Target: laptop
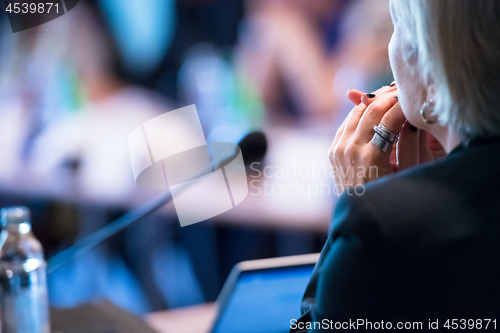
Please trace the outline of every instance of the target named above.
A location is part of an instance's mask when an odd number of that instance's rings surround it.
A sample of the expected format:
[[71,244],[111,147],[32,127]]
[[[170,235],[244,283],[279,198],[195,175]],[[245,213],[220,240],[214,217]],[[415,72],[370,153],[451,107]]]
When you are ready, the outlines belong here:
[[225,283],[216,303],[218,311],[211,333],[282,333],[290,331],[291,320],[300,318],[300,306],[303,294],[319,256],[319,253],[311,254],[240,262],[234,267]]

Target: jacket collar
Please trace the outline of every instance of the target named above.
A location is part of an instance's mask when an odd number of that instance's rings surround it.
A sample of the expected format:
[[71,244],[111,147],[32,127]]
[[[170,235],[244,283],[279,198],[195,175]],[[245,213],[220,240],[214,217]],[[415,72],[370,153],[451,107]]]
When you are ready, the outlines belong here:
[[500,136],[490,137],[485,137],[477,136],[464,141],[449,153],[448,156],[456,154],[456,153],[472,147],[487,145],[500,143]]

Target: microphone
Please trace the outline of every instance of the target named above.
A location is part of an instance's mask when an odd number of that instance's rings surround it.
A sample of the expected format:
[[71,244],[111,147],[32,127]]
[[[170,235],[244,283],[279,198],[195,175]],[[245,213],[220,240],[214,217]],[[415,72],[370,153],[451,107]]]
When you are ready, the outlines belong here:
[[[79,241],[72,246],[58,253],[49,259],[47,265],[47,274],[50,274],[58,268],[82,255],[112,236],[133,223],[149,215],[165,204],[172,200],[172,194],[169,192],[153,198],[141,204],[127,213],[83,239]],[[245,165],[249,165],[253,163],[262,161],[267,151],[267,140],[264,133],[258,131],[251,132],[246,135],[239,141],[238,145],[244,158]],[[225,161],[231,161],[237,154],[237,151],[223,160]]]

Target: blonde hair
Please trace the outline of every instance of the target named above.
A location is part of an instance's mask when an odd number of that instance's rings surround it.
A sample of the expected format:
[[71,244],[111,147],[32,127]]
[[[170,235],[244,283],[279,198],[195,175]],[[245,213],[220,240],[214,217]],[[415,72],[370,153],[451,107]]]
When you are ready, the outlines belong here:
[[500,0],[392,0],[393,15],[403,29],[409,46],[407,54],[403,58],[416,54],[418,58],[418,70],[425,84],[435,83],[436,95],[434,112],[439,118],[440,124],[448,124],[467,137],[500,135]]

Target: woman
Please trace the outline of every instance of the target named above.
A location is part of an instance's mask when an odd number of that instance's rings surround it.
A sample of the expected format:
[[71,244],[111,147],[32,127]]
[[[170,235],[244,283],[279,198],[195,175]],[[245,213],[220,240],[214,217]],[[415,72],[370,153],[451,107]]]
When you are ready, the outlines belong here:
[[389,57],[396,82],[369,95],[350,90],[348,96],[356,105],[337,133],[330,151],[337,182],[344,186],[363,186],[362,195],[342,196],[337,205],[330,234],[306,291],[302,305],[303,315],[298,323],[291,322],[291,332],[313,332],[355,328],[362,331],[390,329],[436,330],[457,329],[473,330],[498,327],[500,320],[500,241],[500,195],[498,191],[500,178],[500,0],[390,0],[394,32],[389,47]]

